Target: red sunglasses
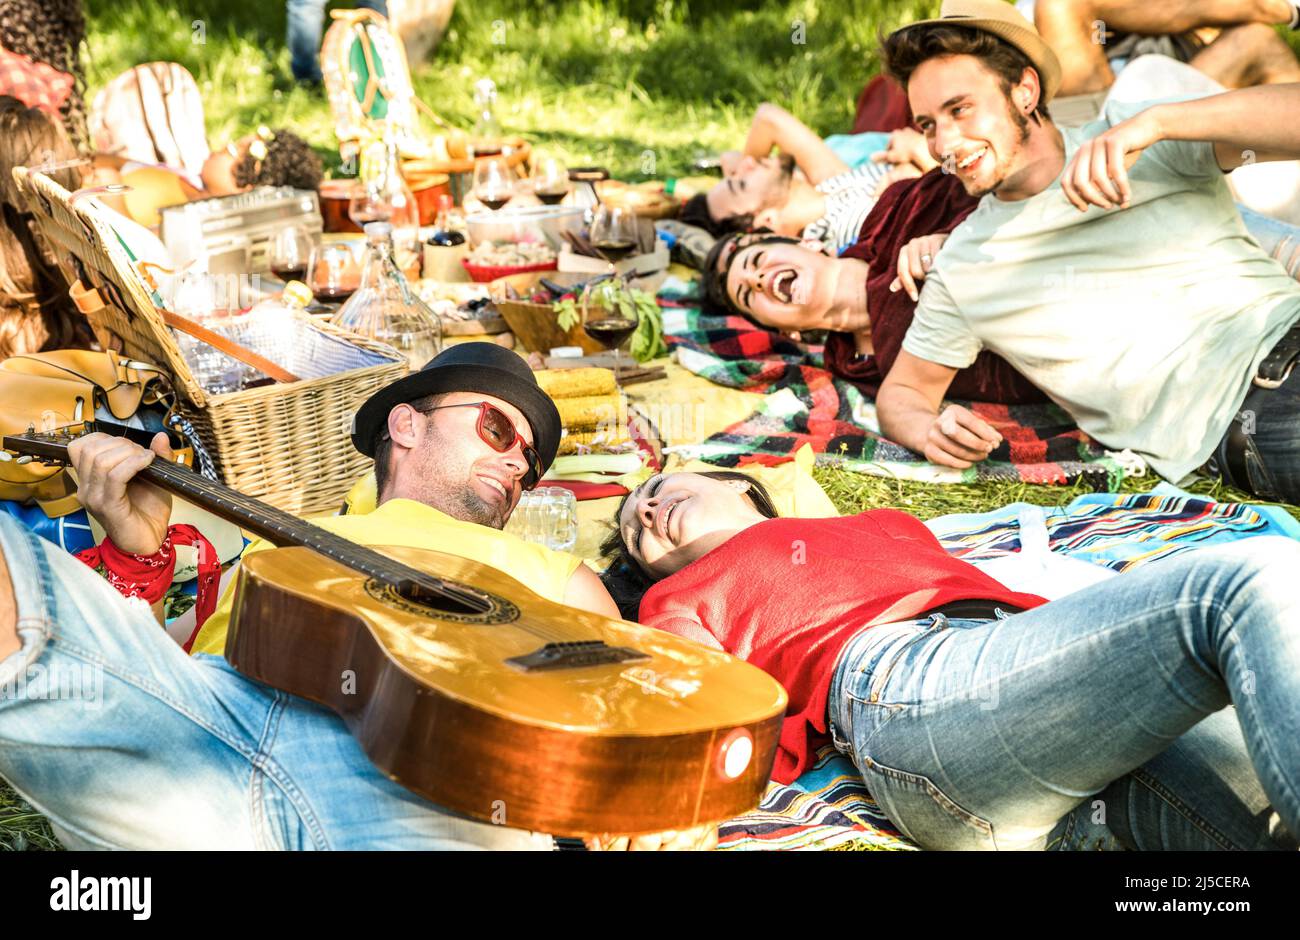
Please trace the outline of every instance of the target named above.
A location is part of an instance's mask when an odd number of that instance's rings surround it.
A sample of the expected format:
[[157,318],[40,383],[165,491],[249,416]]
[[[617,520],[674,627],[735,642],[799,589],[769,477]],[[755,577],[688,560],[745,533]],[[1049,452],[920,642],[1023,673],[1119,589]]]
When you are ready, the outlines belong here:
[[523,490],[532,490],[537,486],[544,472],[539,455],[518,433],[510,418],[498,408],[487,402],[448,405],[419,410],[426,413],[449,408],[473,407],[479,410],[476,426],[478,436],[495,451],[503,453],[509,451],[518,441],[528,469],[520,482]]

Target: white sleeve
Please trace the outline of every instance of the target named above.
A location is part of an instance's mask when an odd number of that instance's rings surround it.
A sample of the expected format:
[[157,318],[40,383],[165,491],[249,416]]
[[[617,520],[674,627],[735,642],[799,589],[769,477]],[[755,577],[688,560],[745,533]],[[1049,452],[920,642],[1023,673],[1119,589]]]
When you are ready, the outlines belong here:
[[973,364],[983,345],[971,330],[958,309],[938,270],[932,270],[927,277],[903,344],[903,350],[917,357],[950,368],[961,369]]
[[[1171,172],[1190,179],[1221,178],[1224,171],[1219,167],[1214,143],[1205,140],[1193,141],[1164,139],[1157,142],[1146,149],[1139,158],[1156,161]],[[1112,126],[1133,117],[1157,104],[1181,102],[1201,98],[1206,95],[1188,94],[1154,101],[1133,102],[1110,102],[1105,109],[1105,120]]]

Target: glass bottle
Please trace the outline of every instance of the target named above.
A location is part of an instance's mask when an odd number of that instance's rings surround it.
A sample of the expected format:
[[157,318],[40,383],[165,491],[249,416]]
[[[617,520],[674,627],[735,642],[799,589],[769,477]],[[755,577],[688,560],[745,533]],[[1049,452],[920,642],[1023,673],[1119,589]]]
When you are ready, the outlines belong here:
[[406,357],[413,369],[419,369],[440,351],[442,339],[440,320],[412,289],[394,259],[393,226],[386,222],[370,222],[364,228],[367,246],[359,287],[340,309],[334,321],[340,327],[391,345]]
[[494,114],[497,93],[495,83],[489,78],[483,78],[476,83],[474,92],[475,106],[479,116],[470,134],[470,148],[472,157],[476,158],[490,156],[501,155],[503,151],[503,131]]
[[402,173],[396,133],[392,127],[386,125],[382,137],[368,144],[362,151],[358,179],[359,186],[349,205],[349,216],[353,222],[362,227],[373,221],[387,221],[394,226],[394,240],[400,249],[415,250],[418,241],[419,221],[419,207],[413,192],[407,184]]

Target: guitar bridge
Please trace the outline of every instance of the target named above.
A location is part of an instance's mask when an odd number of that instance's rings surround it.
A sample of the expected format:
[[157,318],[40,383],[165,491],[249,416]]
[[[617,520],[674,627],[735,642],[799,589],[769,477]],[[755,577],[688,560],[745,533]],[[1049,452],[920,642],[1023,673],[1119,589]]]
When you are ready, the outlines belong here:
[[649,660],[651,656],[629,648],[608,646],[603,640],[588,640],[584,641],[551,642],[530,653],[505,660],[507,664],[526,672],[577,668]]

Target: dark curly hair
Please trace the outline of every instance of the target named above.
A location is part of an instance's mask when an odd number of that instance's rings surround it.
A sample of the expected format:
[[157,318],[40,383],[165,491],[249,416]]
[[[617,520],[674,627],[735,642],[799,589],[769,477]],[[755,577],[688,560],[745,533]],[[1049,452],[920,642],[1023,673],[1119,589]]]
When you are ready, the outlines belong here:
[[678,217],[679,222],[696,226],[703,229],[716,238],[735,232],[748,231],[753,225],[754,218],[753,214],[738,215],[716,220],[710,215],[706,194],[701,193],[692,197],[683,204]]
[[322,162],[305,140],[290,132],[282,129],[275,132],[271,140],[266,143],[266,157],[259,161],[248,151],[234,166],[233,173],[236,184],[241,187],[256,185],[285,186],[308,190],[318,190],[323,174]]
[[84,95],[86,82],[81,60],[81,47],[85,38],[86,22],[81,0],[0,0],[0,46],[11,52],[28,57],[74,76],[74,87],[60,110],[63,123],[70,139],[82,154],[90,152]]
[[[601,557],[609,559],[609,563],[600,577],[619,609],[621,618],[636,622],[642,597],[658,579],[645,570],[629,552],[618,523],[626,503],[638,490],[633,490],[623,497],[614,513],[615,529],[599,547]],[[749,484],[747,496],[759,513],[767,518],[777,518],[779,514],[766,487],[754,477],[740,471],[720,470],[701,472],[697,475],[717,480],[739,480]]]
[[[762,244],[800,244],[799,239],[775,234],[768,229],[760,229],[749,233],[739,232],[718,240],[707,255],[703,269],[701,287],[704,299],[714,309],[741,316],[764,329],[751,315],[734,304],[726,290],[726,284],[732,260],[741,249]],[[730,248],[734,248],[724,260],[723,256]]]
[[[930,59],[959,55],[967,55],[979,59],[983,65],[997,76],[1005,94],[1009,97],[1011,87],[1019,82],[1025,68],[1038,69],[1025,53],[1010,43],[986,31],[961,26],[926,24],[900,29],[881,39],[880,54],[884,70],[906,90],[910,77],[919,66]],[[1041,96],[1033,115],[1036,120],[1051,118]]]

